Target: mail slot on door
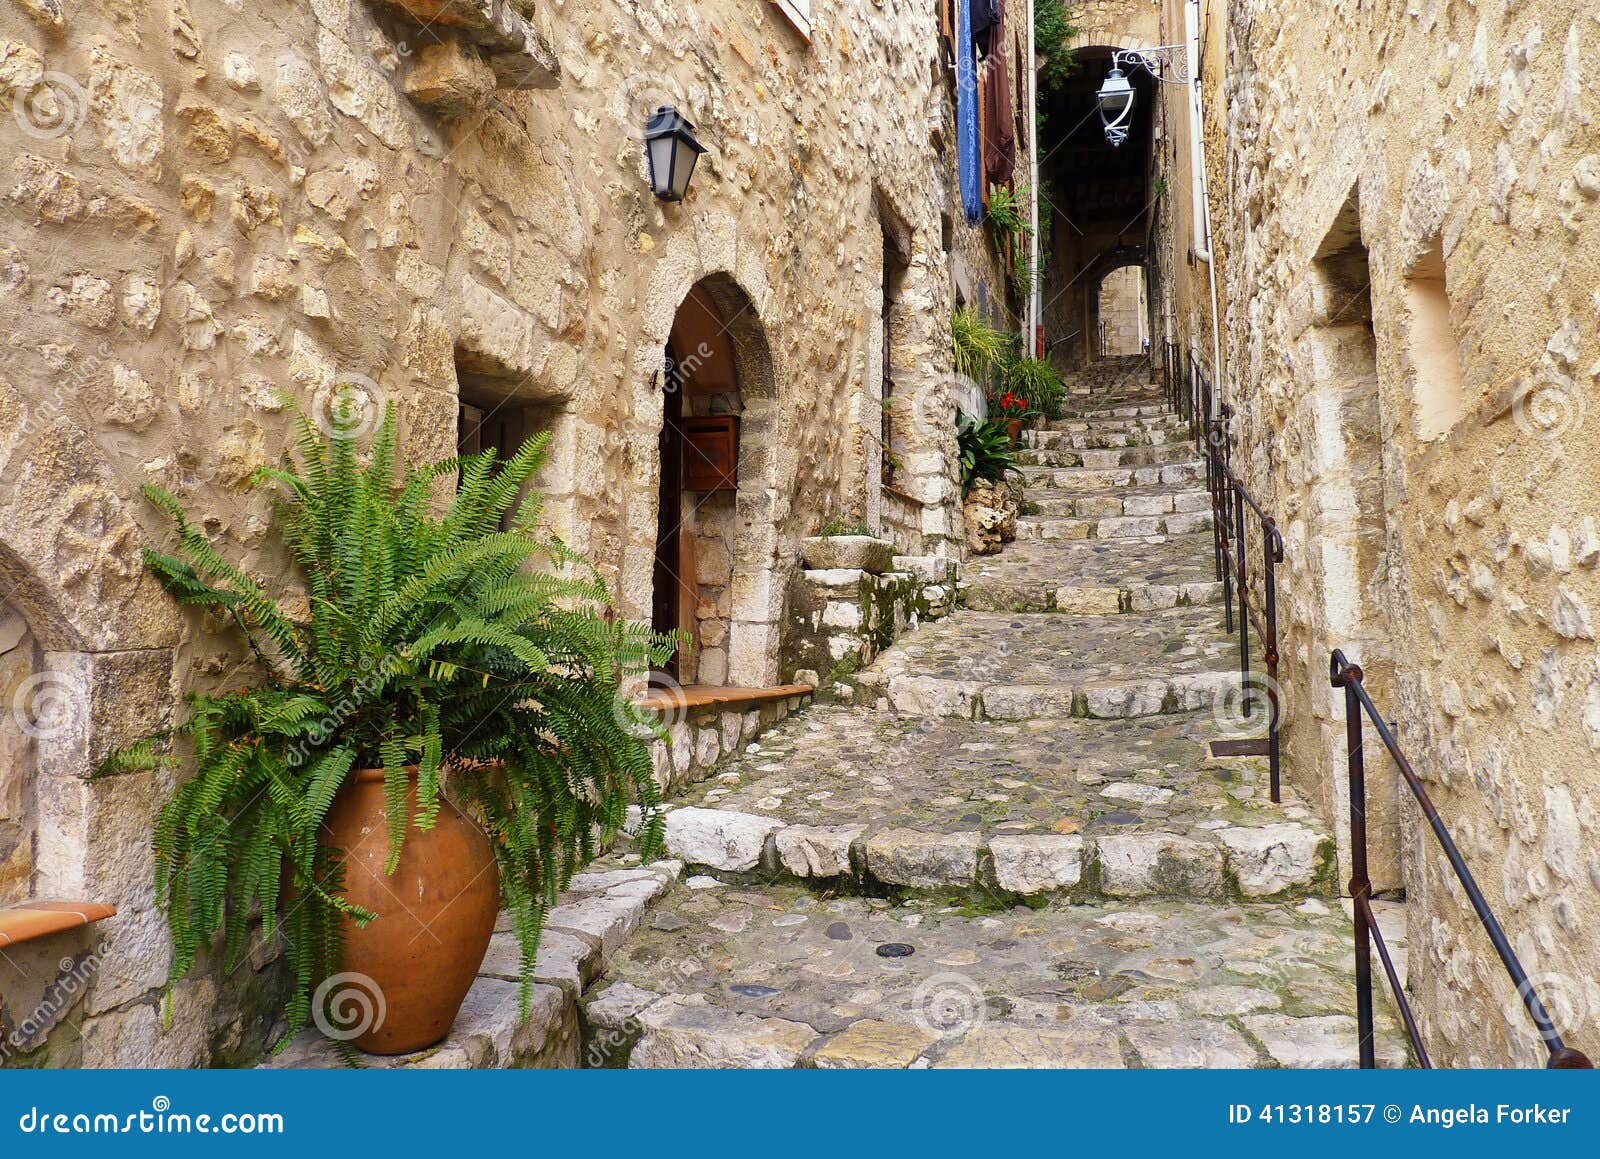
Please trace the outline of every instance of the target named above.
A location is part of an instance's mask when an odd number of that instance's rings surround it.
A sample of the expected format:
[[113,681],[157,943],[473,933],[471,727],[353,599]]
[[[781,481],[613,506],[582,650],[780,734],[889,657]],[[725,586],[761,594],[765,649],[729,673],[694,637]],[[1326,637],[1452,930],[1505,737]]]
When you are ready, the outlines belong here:
[[685,440],[683,486],[686,491],[707,492],[737,489],[738,416],[726,416],[689,417],[682,420]]

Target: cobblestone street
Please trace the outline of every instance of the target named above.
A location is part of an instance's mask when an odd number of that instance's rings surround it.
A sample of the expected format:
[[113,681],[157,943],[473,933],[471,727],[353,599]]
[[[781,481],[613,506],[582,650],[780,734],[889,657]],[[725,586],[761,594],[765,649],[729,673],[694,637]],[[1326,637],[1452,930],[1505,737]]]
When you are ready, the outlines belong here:
[[[1209,741],[1261,733],[1261,721],[1240,718],[1236,644],[1223,632],[1202,466],[1153,387],[1134,385],[1026,436],[1027,513],[1002,554],[968,562],[959,612],[915,630],[849,679],[848,703],[822,703],[791,717],[675,800],[667,822],[668,850],[687,870],[618,952],[584,1002],[589,1065],[893,1067],[1350,1066],[1356,1061],[1348,917],[1338,901],[1331,837],[1293,796],[1270,803],[1265,758],[1212,756]],[[1405,1065],[1403,1038],[1382,1011],[1379,1054],[1386,1065]]]

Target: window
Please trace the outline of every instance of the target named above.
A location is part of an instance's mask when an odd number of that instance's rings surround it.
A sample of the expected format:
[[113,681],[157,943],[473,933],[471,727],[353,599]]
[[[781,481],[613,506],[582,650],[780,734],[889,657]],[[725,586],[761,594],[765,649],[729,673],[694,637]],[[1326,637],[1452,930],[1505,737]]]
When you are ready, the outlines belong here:
[[789,22],[808,42],[811,40],[812,28],[811,14],[812,4],[811,0],[773,0],[776,6]]
[[1463,412],[1462,368],[1450,314],[1441,241],[1436,235],[1408,274],[1405,286],[1405,302],[1408,330],[1408,351],[1413,377],[1412,397],[1417,437],[1428,442],[1449,432]]

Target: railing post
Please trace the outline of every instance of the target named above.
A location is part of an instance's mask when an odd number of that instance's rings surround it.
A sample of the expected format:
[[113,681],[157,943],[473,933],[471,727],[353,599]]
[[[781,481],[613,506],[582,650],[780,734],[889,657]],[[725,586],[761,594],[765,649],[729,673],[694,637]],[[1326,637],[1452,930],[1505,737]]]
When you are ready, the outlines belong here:
[[1245,504],[1238,491],[1230,471],[1227,476],[1231,502],[1235,521],[1237,582],[1239,606],[1238,620],[1241,684],[1243,715],[1250,716],[1251,706],[1247,691],[1250,667],[1249,656],[1249,615],[1247,577],[1247,555],[1245,525]]
[[1342,652],[1335,650],[1330,665],[1332,684],[1344,689],[1347,720],[1347,750],[1352,870],[1349,887],[1353,901],[1354,957],[1357,1009],[1359,1064],[1362,1069],[1376,1068],[1374,1037],[1371,956],[1371,934],[1368,922],[1371,888],[1368,872],[1362,708],[1357,689],[1364,676],[1360,667],[1348,663]]
[[1275,570],[1278,559],[1278,534],[1274,519],[1263,516],[1262,523],[1264,558],[1263,584],[1265,612],[1264,658],[1267,675],[1268,711],[1268,742],[1270,799],[1274,805],[1281,802],[1281,754],[1279,732],[1280,711],[1278,677],[1279,656],[1276,611],[1276,587]]

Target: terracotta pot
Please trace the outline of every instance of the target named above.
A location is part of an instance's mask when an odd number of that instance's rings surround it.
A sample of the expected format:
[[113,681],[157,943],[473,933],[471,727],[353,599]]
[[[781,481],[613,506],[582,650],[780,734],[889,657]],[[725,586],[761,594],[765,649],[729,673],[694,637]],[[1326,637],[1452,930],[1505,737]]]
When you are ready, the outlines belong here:
[[1023,427],[1023,419],[1007,419],[1005,425],[1009,437],[1013,445],[1019,444]]
[[[446,800],[441,800],[437,823],[430,831],[409,830],[395,874],[384,874],[388,845],[382,769],[356,771],[335,799],[321,830],[324,844],[343,851],[344,895],[353,903],[380,915],[363,929],[345,920],[342,970],[370,978],[381,998],[382,1019],[351,1041],[360,1050],[383,1055],[408,1053],[436,1044],[448,1033],[486,953],[495,923],[499,900],[497,867],[491,843],[478,827]],[[408,808],[415,808],[416,770],[413,766]],[[354,982],[357,989],[370,990],[365,982]]]

